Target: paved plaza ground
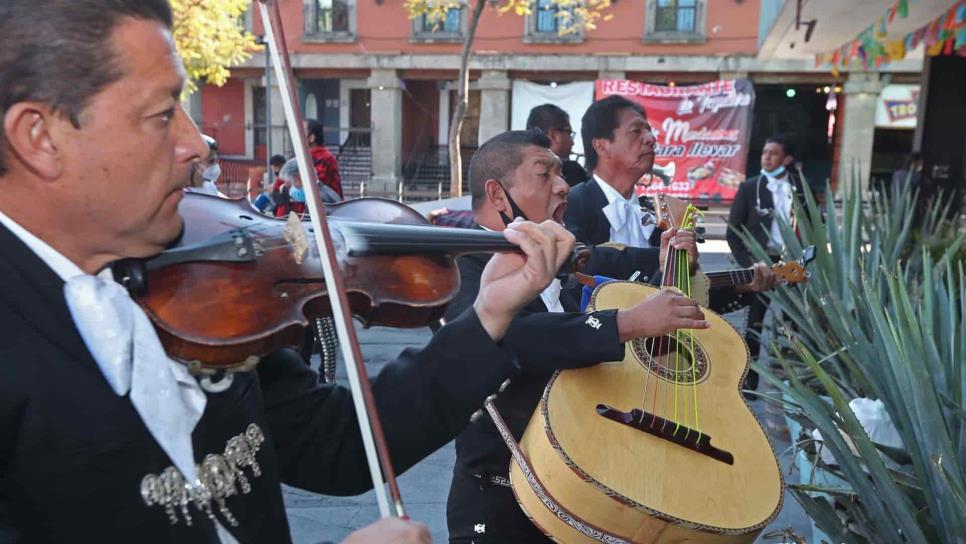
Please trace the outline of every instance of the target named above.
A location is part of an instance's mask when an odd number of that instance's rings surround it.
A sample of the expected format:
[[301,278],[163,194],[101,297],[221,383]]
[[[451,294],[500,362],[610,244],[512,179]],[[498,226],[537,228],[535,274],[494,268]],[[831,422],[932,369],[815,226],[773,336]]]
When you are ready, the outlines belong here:
[[[353,531],[374,521],[379,515],[373,492],[349,498],[323,496],[287,487],[284,491],[286,507],[295,544],[315,544],[340,541]],[[437,544],[447,542],[445,506],[455,454],[452,442],[409,470],[398,479],[408,513],[412,518],[428,525]],[[430,340],[429,329],[408,330],[376,328],[369,330],[360,330],[360,339],[370,375],[375,376],[384,365],[396,357],[399,352],[407,347],[420,347]],[[799,535],[810,537],[808,521],[799,505],[787,492],[781,513],[763,532],[758,542],[783,542],[780,537],[766,537],[771,533],[790,527]],[[752,407],[767,429],[787,478],[792,461],[787,432],[781,422],[780,414],[767,413],[762,401],[754,401]],[[735,267],[730,263],[727,245],[721,240],[710,240],[701,247],[701,265],[706,270],[717,270]],[[744,311],[727,316],[740,331],[744,329]],[[347,384],[344,365],[340,365],[338,375],[340,382]]]

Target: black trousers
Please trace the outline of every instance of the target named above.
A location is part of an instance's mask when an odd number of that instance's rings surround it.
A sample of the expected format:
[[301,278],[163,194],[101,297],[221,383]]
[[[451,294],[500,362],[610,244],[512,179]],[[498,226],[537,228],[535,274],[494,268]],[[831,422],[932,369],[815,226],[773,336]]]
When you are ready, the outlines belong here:
[[455,466],[447,506],[447,521],[449,533],[449,543],[455,544],[552,544],[551,540],[532,524],[518,504],[511,488],[506,486],[492,483],[489,476],[469,474],[459,466]]
[[[745,336],[745,340],[749,349],[749,355],[752,362],[756,362],[760,351],[760,336],[763,326],[763,322],[770,300],[766,295],[759,293],[753,299],[748,311]],[[758,374],[754,369],[749,369],[744,386],[745,389],[756,390],[759,380]]]

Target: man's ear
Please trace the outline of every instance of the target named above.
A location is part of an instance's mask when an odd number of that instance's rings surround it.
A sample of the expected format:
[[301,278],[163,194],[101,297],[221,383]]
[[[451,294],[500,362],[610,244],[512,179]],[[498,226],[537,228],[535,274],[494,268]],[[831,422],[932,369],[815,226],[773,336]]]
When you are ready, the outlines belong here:
[[496,179],[488,179],[484,185],[484,190],[486,198],[497,211],[510,214],[510,206],[506,198],[505,192],[501,184]]
[[608,149],[607,145],[609,141],[605,138],[594,138],[592,141],[592,145],[599,158],[609,157]]
[[784,159],[783,160],[783,165],[787,167],[791,165],[794,161],[794,157],[790,155],[786,155]]
[[18,102],[6,110],[3,120],[5,140],[10,148],[14,158],[40,177],[47,180],[54,180],[63,173],[63,157],[58,147],[58,143],[64,134],[62,126],[70,122],[45,104],[37,102]]

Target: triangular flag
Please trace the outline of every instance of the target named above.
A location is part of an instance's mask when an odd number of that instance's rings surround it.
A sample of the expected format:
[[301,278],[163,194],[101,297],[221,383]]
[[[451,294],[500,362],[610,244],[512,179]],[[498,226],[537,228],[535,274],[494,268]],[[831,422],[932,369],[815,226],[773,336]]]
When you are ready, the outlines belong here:
[[966,22],[966,1],[961,1],[956,8],[956,12],[954,20],[954,24],[958,26],[960,24]]
[[966,25],[957,31],[955,37],[955,42],[953,47],[958,50],[964,46],[966,46]]
[[897,7],[896,11],[900,18],[906,18],[908,15],[908,4],[907,0],[898,0],[896,7]]
[[875,40],[882,40],[886,38],[887,34],[886,21],[884,17],[881,17],[878,21],[875,27]]
[[947,30],[953,30],[956,25],[956,20],[958,13],[958,5],[952,5],[943,16],[944,18],[943,28]]
[[887,9],[887,20],[890,25],[893,21],[896,15],[896,5],[893,5]]
[[952,55],[953,51],[954,40],[951,35],[949,39],[945,40],[943,49],[942,53],[945,55]]
[[886,52],[890,62],[898,61],[904,58],[906,54],[904,40],[895,40],[886,44]]

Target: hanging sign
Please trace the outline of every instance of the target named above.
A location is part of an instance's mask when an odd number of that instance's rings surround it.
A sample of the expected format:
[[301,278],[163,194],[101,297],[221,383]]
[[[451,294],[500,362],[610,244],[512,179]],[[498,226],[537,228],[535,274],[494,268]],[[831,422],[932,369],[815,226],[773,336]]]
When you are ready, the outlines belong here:
[[720,80],[693,86],[664,86],[624,80],[597,80],[596,85],[596,100],[611,95],[621,95],[642,105],[657,142],[654,174],[646,175],[637,186],[640,194],[664,193],[692,200],[710,202],[724,202],[732,200],[740,183],[746,178],[745,170],[751,126],[754,92],[750,80]]
[[911,129],[916,128],[920,86],[911,84],[891,84],[884,87],[879,96],[876,104],[875,121],[876,128],[902,129]]

